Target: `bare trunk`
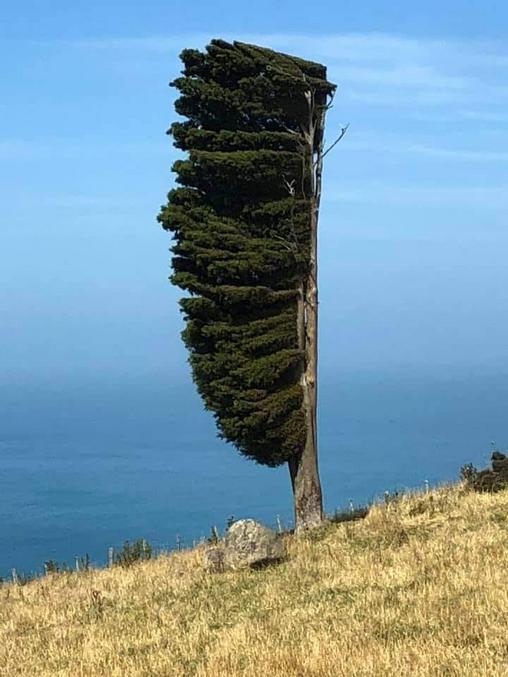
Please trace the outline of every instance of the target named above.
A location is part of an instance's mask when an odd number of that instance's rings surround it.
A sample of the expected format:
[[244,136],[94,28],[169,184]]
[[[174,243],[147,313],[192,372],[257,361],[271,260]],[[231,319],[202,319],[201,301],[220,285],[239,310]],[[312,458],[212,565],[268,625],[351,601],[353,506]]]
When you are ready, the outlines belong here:
[[317,450],[317,397],[316,384],[317,346],[316,342],[317,336],[317,306],[314,302],[309,310],[309,301],[311,297],[316,300],[316,289],[312,287],[308,289],[307,284],[302,286],[298,303],[298,331],[300,343],[306,346],[306,357],[305,364],[301,377],[301,383],[303,391],[303,408],[306,421],[306,439],[304,449],[300,455],[292,457],[288,463],[294,498],[295,528],[297,532],[317,526],[321,523],[323,518],[322,495],[318,469]]
[[314,98],[309,96],[309,128],[306,135],[309,148],[309,167],[311,179],[310,256],[308,275],[301,287],[298,303],[298,336],[300,348],[304,351],[305,357],[301,378],[303,393],[303,406],[306,422],[307,435],[305,445],[301,454],[290,459],[288,463],[294,497],[295,527],[297,532],[320,525],[323,519],[322,494],[318,466],[317,413],[318,319],[317,256],[317,236],[318,218],[321,189],[322,159],[322,143],[325,111],[322,107],[316,117]]

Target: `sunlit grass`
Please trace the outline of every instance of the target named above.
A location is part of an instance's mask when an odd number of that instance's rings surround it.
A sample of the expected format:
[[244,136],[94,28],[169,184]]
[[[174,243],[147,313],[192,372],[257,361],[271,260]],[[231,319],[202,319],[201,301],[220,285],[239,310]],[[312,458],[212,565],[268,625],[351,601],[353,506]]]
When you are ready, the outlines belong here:
[[289,560],[273,568],[215,575],[205,573],[200,548],[123,568],[51,575],[23,586],[9,584],[0,587],[0,674],[8,676],[110,676],[197,675],[300,676],[469,675],[473,676],[508,675],[508,490],[495,494],[474,494],[456,486],[404,497],[392,503],[375,506],[364,520],[328,525],[299,538],[287,537]]

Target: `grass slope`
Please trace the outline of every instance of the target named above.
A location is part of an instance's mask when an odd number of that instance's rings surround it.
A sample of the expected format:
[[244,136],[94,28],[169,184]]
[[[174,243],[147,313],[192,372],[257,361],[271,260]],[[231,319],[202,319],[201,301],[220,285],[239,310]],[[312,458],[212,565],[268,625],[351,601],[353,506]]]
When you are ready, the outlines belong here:
[[205,573],[199,549],[166,556],[125,569],[93,570],[85,573],[53,574],[24,586],[6,585],[0,587],[0,674],[8,676],[176,676],[339,676],[508,675],[508,490],[493,495],[468,493],[460,485],[404,497],[396,503],[374,507],[363,522],[331,524],[298,539],[288,536],[289,561],[271,569],[214,575]]

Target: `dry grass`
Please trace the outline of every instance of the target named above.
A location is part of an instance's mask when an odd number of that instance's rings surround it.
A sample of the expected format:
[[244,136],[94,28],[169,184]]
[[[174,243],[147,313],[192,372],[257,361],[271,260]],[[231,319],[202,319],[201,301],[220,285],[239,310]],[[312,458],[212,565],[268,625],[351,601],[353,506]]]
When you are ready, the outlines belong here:
[[260,571],[207,575],[203,568],[199,549],[164,557],[126,569],[97,570],[79,574],[54,574],[24,586],[0,586],[0,674],[8,676],[191,676],[338,676],[508,675],[508,490],[495,495],[467,493],[458,485],[403,499],[398,503],[375,507],[364,521],[328,526],[298,539],[288,537],[289,560],[279,566]]

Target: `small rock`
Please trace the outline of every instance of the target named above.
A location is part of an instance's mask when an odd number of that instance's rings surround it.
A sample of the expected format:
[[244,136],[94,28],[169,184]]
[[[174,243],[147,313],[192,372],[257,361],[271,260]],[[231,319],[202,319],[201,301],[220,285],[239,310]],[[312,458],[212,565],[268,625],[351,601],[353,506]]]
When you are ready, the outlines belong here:
[[221,573],[225,571],[224,552],[224,546],[220,544],[218,545],[209,545],[205,547],[203,554],[203,558],[206,569],[210,573]]
[[233,523],[227,531],[224,543],[224,561],[226,568],[236,569],[249,566],[254,567],[276,562],[284,558],[285,554],[285,548],[282,540],[275,531],[251,519],[243,519]]

